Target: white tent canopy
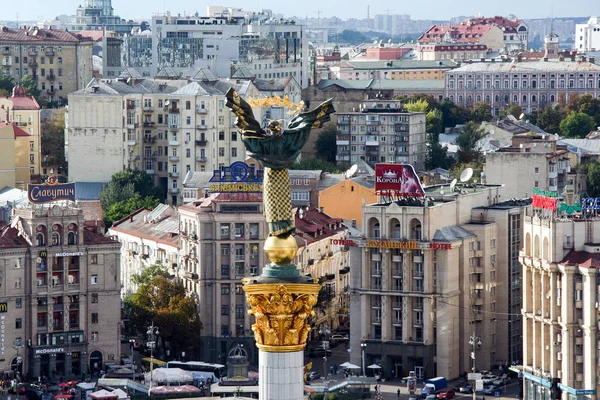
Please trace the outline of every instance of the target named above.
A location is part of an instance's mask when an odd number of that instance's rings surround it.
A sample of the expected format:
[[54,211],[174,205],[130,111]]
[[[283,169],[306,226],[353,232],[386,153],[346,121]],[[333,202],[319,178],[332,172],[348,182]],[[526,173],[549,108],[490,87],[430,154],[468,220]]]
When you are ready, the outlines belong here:
[[361,367],[356,365],[349,362],[344,362],[346,363],[340,364],[340,368],[341,367],[349,369],[360,369]]
[[193,382],[193,373],[183,370],[179,368],[157,368],[151,372],[145,374],[145,380],[148,381],[164,383],[184,383]]
[[381,366],[380,366],[376,364],[371,364],[373,365],[370,365],[366,368],[373,369],[381,369]]

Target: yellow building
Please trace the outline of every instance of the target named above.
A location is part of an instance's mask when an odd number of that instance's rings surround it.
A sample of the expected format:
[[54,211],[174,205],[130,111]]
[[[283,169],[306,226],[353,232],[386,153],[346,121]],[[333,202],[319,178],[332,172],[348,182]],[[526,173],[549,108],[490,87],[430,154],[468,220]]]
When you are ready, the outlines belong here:
[[16,159],[16,142],[21,139],[27,140],[29,136],[27,133],[14,124],[6,122],[0,122],[0,189],[6,186],[15,187],[16,175],[16,169],[15,165]]
[[378,202],[375,194],[373,177],[368,177],[360,176],[353,178],[344,180],[328,188],[321,191],[319,195],[319,207],[327,214],[335,218],[341,218],[355,222],[357,227],[360,227],[362,223],[362,208],[363,204],[370,204]]
[[12,97],[0,97],[0,109],[1,117],[7,121],[12,122],[27,134],[17,138],[15,148],[15,158],[16,172],[15,183],[16,187],[24,189],[28,183],[40,183],[40,169],[41,147],[40,133],[41,129],[41,108],[34,98],[26,95],[25,88],[18,86],[13,89]]

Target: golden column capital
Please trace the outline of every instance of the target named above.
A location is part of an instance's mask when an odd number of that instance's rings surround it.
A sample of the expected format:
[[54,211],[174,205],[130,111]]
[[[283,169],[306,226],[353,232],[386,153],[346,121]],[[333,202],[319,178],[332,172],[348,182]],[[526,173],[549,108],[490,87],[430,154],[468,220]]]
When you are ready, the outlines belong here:
[[315,314],[312,308],[317,304],[318,295],[321,285],[316,283],[245,283],[243,288],[246,294],[247,302],[250,307],[249,314],[255,316],[256,322],[252,326],[257,346],[261,350],[268,352],[292,352],[301,351],[305,346],[307,338],[311,328],[308,322],[309,318]]

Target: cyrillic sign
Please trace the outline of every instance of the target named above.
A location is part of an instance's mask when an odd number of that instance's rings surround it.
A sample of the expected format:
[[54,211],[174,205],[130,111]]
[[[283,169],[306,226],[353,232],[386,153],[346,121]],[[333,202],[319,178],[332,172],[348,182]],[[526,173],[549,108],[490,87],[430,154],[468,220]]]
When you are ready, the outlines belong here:
[[31,203],[39,204],[63,200],[75,201],[75,183],[57,184],[45,183],[47,184],[28,184],[28,198]]
[[384,196],[413,197],[424,197],[424,191],[419,179],[414,170],[413,166],[409,164],[375,164],[375,190],[377,195]]
[[217,170],[213,170],[213,175],[209,181],[210,183],[208,191],[212,193],[262,193],[263,189],[263,182],[264,170],[255,170],[254,166],[250,166],[243,162],[235,162],[228,166],[224,166]]
[[548,210],[555,211],[557,207],[557,193],[543,190],[533,189],[532,194],[532,206],[535,208],[545,209]]

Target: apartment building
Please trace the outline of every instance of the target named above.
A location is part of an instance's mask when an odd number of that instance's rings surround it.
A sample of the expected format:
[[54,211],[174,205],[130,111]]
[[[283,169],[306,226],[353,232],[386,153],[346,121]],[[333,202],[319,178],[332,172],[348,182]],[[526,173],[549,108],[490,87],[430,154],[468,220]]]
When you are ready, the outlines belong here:
[[17,164],[18,154],[17,149],[22,141],[27,141],[30,135],[13,123],[4,122],[0,122],[0,140],[3,146],[0,150],[0,185],[3,187],[7,186],[13,188],[19,186],[22,190],[24,188],[21,182],[18,186],[17,184]]
[[405,80],[443,80],[445,72],[457,67],[456,63],[449,59],[437,61],[413,60],[365,61],[345,62],[334,65],[328,66],[328,79],[353,80],[378,79]]
[[100,370],[108,363],[120,363],[120,268],[119,257],[120,243],[98,233],[95,226],[87,224],[80,207],[54,204],[50,205],[26,205],[13,209],[12,224],[2,229],[0,244],[0,275],[5,282],[0,287],[0,299],[3,309],[0,326],[7,333],[0,338],[0,369],[5,371],[16,370],[34,377],[45,376],[52,380],[62,378],[80,378],[82,374]]
[[60,104],[64,104],[68,94],[84,88],[92,78],[92,40],[66,30],[44,29],[33,27],[14,29],[3,26],[0,31],[0,48],[2,49],[1,66],[3,76],[11,76],[17,82],[28,75],[35,79],[42,96],[49,102]]
[[597,199],[581,199],[582,212],[576,215],[550,209],[535,208],[524,217],[524,245],[519,257],[522,267],[523,369],[525,399],[548,398],[553,381],[558,378],[565,399],[595,399],[600,387],[598,374],[600,339],[597,332],[598,321],[600,317],[598,309],[600,281],[598,271],[600,233],[595,205]]
[[506,198],[529,198],[534,189],[562,194],[567,186],[572,187],[576,194],[584,193],[586,189],[586,177],[571,166],[571,155],[565,146],[558,146],[555,135],[522,133],[513,136],[511,145],[486,154],[485,177],[486,182],[492,184],[504,184]]
[[260,93],[249,80],[219,80],[213,77],[212,80],[192,81],[185,80],[137,79],[95,80],[88,87],[69,96],[69,107],[66,125],[67,152],[69,165],[69,180],[80,182],[108,182],[114,172],[129,168],[144,171],[155,176],[155,183],[165,190],[169,204],[181,204],[182,181],[188,171],[208,172],[245,159],[245,149],[235,125],[235,117],[225,106],[225,94],[232,85],[243,96],[259,97]]
[[132,275],[140,275],[146,267],[157,264],[162,265],[168,269],[170,275],[177,275],[178,270],[179,228],[177,210],[172,206],[160,204],[153,210],[140,209],[119,221],[116,221],[108,231],[109,235],[116,238],[122,245],[121,250],[121,279],[122,285],[121,294],[123,298],[136,292],[138,287],[131,279]]
[[[0,97],[0,113],[5,112],[6,122],[11,122],[15,124],[19,127],[19,137],[15,143],[15,186],[25,190],[28,183],[40,183],[41,165],[41,108],[35,99],[31,96],[27,96],[25,89],[21,86],[14,86],[11,97]],[[27,136],[21,133],[26,132]]]
[[226,78],[231,76],[231,63],[235,64],[236,68],[245,67],[253,73],[255,77],[268,79],[294,77],[303,89],[308,86],[308,45],[302,25],[297,25],[295,21],[276,19],[268,9],[257,13],[241,10],[232,15],[209,11],[209,16],[199,16],[198,14],[173,16],[168,12],[163,15],[155,15],[152,19],[152,35],[153,75],[163,67],[172,67],[177,73],[190,74],[199,68],[209,68],[219,77]]
[[376,363],[381,366],[385,378],[400,378],[415,370],[418,377],[444,376],[450,379],[457,378],[474,366],[470,355],[469,336],[481,337],[482,345],[476,351],[475,369],[481,370],[508,362],[511,358],[510,338],[515,338],[504,318],[509,308],[509,269],[518,255],[520,222],[525,204],[503,204],[502,185],[475,185],[461,187],[454,191],[442,185],[425,188],[427,201],[403,200],[363,205],[362,235],[352,237],[350,275],[351,348],[363,350],[351,352],[351,362],[360,365],[362,356],[366,365]]
[[503,30],[497,26],[471,23],[469,20],[456,25],[434,25],[421,35],[417,40],[417,44],[448,43],[454,42],[459,43],[467,43],[473,45],[484,45],[491,51],[498,51],[504,48]]
[[417,171],[423,170],[426,156],[426,128],[425,113],[409,113],[403,112],[402,102],[390,100],[386,101],[373,100],[363,102],[357,110],[349,112],[338,112],[337,122],[338,136],[336,141],[337,149],[336,160],[340,163],[350,163],[354,164],[362,160],[372,165],[378,162],[399,163],[411,163]]
[[600,66],[594,64],[593,57],[588,61],[565,61],[561,58],[557,61],[548,60],[527,62],[519,62],[518,58],[512,62],[507,59],[501,62],[480,62],[467,64],[455,69],[446,72],[446,97],[459,105],[469,107],[478,102],[485,102],[491,106],[493,115],[498,116],[500,110],[512,103],[519,104],[526,113],[557,103],[560,96],[564,96],[567,102],[571,95],[579,95],[588,93],[595,97],[600,96]]
[[592,16],[585,24],[576,24],[575,29],[575,49],[579,52],[587,52],[600,50],[600,19],[596,16]]

